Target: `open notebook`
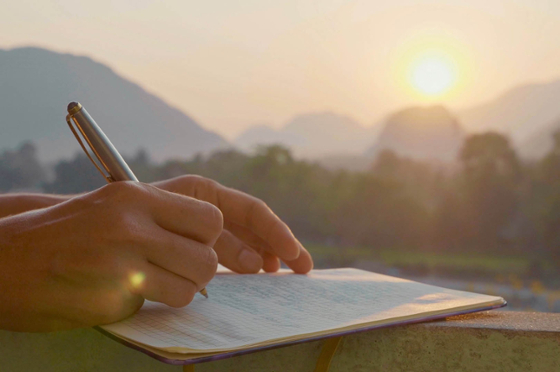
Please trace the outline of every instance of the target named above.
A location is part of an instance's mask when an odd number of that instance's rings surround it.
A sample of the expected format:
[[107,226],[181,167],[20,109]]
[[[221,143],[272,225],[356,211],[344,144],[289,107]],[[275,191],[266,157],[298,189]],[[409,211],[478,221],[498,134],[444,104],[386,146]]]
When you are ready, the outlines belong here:
[[185,308],[177,309],[153,302],[147,302],[137,314],[126,320],[102,327],[102,329],[121,339],[126,343],[166,362],[199,360],[218,355],[237,354],[241,351],[254,350],[283,344],[287,344],[395,324],[420,321],[505,306],[504,298],[441,288],[402,279],[355,269],[333,269],[329,270],[315,270],[307,275],[298,275],[288,272],[269,274],[243,275],[219,272],[207,287],[210,298],[198,296]]

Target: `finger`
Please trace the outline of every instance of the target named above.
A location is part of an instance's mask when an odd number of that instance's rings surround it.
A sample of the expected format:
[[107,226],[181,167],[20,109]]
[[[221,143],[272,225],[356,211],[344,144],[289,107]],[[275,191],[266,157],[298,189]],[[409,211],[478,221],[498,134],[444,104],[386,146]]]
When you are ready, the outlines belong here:
[[228,220],[224,220],[224,228],[241,240],[246,244],[254,248],[258,251],[265,250],[269,252],[273,252],[273,251],[269,244],[250,230],[249,229],[234,223]]
[[279,270],[281,266],[278,257],[272,254],[267,252],[263,252],[263,270],[266,272],[276,272]]
[[[157,184],[168,190],[193,196],[210,202],[218,207],[222,212],[225,220],[246,228],[254,233],[268,244],[276,255],[286,262],[295,260],[299,257],[302,246],[295,238],[287,226],[260,200],[239,191],[225,187],[214,181],[201,177],[188,176],[166,181]],[[306,265],[311,268],[313,264],[308,254],[304,258]]]
[[155,222],[161,227],[169,231],[198,241],[207,245],[213,246],[221,233],[223,226],[223,217],[221,211],[216,207],[208,202],[202,201],[186,196],[159,189],[150,185],[146,185],[155,198],[149,198],[150,202],[148,206]]
[[142,296],[146,299],[152,301],[160,302],[172,307],[183,307],[189,304],[193,299],[195,295],[202,287],[198,287],[195,283],[176,274],[149,263],[145,263],[137,272],[131,273],[129,280],[131,292]]
[[247,228],[271,246],[272,252],[285,261],[291,261],[296,259],[300,254],[300,246],[288,226],[277,217],[263,201],[236,190],[228,188],[217,184],[218,206],[226,219],[236,224]]
[[219,259],[219,263],[236,272],[241,273],[257,273],[263,267],[263,258],[253,249],[235,236],[230,232],[226,230],[223,230],[221,235],[214,247]]
[[[248,229],[228,221],[225,223],[229,231],[238,238],[258,252],[265,251],[273,254],[273,252],[269,244],[257,236]],[[313,261],[311,256],[307,250],[296,240],[300,246],[300,254],[297,259],[289,261],[285,260],[286,265],[291,268],[294,272],[303,274],[309,272],[313,267]]]
[[291,261],[285,261],[286,265],[290,268],[296,273],[301,274],[305,274],[313,269],[313,261],[311,256],[309,252],[301,245],[300,251],[301,250],[300,256],[296,259]]
[[147,260],[151,263],[161,268],[193,282],[197,287],[202,288],[213,278],[216,272],[218,263],[218,258],[215,251],[210,247],[195,241],[169,232],[161,228],[156,227],[144,240],[143,252]]

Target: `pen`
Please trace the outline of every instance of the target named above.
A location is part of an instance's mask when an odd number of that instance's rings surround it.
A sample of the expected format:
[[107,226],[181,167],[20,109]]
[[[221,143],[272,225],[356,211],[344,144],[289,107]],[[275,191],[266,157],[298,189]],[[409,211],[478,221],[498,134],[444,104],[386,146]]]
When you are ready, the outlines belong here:
[[[138,180],[127,164],[112,143],[82,105],[77,102],[71,102],[67,108],[68,113],[66,120],[70,128],[84,151],[88,157],[104,177],[108,183],[122,181],[133,181],[138,182]],[[96,162],[84,144],[86,142],[97,160]],[[207,290],[204,287],[199,293],[208,298]]]

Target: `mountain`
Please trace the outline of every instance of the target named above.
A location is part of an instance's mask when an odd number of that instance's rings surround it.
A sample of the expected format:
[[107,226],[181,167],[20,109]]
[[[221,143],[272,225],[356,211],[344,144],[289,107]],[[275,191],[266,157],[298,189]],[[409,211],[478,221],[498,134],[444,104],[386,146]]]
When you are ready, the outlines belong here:
[[257,145],[270,144],[280,144],[291,148],[295,156],[314,159],[335,155],[357,155],[362,153],[375,139],[377,127],[366,128],[350,117],[329,112],[312,113],[296,116],[280,129],[277,130],[264,125],[255,126],[250,128],[238,136],[234,142],[237,147],[246,151],[252,151]]
[[457,115],[460,121],[469,132],[477,132],[493,130],[507,134],[512,138],[514,145],[518,146],[528,140],[560,117],[560,106],[558,102],[560,95],[560,79],[548,83],[530,84],[517,87],[506,92],[494,100],[484,104],[458,112]]
[[386,121],[385,126],[374,145],[368,149],[366,155],[370,157],[374,157],[384,150],[391,150],[400,155],[417,159],[425,160],[454,161],[465,137],[464,131],[455,117],[443,106],[432,106],[430,107],[414,107],[405,109],[390,115]]
[[21,142],[30,140],[37,144],[40,157],[47,161],[70,156],[80,149],[65,121],[67,103],[78,100],[95,119],[118,149],[124,154],[130,155],[143,147],[156,161],[172,157],[186,158],[200,152],[205,153],[221,148],[228,147],[228,143],[220,136],[204,129],[187,115],[144,90],[136,84],[119,76],[108,67],[87,57],[56,53],[48,50],[37,48],[19,48],[10,50],[0,50],[0,149],[13,148]]
[[288,133],[281,130],[277,130],[264,124],[256,125],[249,128],[240,134],[234,141],[235,146],[244,151],[250,152],[256,149],[257,146],[262,145],[266,146],[267,145],[280,144],[290,148],[302,145],[304,143],[304,139],[299,136]]

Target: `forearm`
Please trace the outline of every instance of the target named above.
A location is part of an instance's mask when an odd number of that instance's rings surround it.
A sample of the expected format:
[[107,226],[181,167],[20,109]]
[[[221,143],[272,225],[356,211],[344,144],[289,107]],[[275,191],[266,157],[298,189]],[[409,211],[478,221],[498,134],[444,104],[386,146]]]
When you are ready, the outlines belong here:
[[70,198],[70,196],[64,195],[33,194],[32,194],[20,193],[16,194],[6,194],[0,195],[0,219],[7,216],[19,214],[27,211],[49,207],[60,203]]

